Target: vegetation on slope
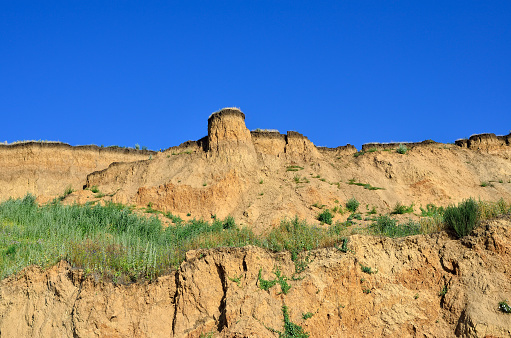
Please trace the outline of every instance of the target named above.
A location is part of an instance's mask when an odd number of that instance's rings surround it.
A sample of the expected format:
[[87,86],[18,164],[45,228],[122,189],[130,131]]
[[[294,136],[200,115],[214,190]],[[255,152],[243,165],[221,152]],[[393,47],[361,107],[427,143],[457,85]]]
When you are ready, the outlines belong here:
[[[156,216],[147,217],[133,213],[130,207],[111,203],[103,206],[90,204],[66,206],[61,204],[58,199],[48,204],[39,206],[31,194],[22,199],[11,199],[0,204],[0,279],[17,272],[33,263],[47,268],[61,260],[67,260],[71,265],[97,277],[117,283],[151,280],[176,268],[184,259],[186,251],[201,248],[254,245],[274,251],[290,250],[294,261],[298,261],[298,253],[322,247],[346,246],[347,242],[345,236],[350,234],[350,222],[336,223],[329,226],[314,226],[297,218],[283,221],[280,226],[265,235],[257,236],[248,228],[239,228],[232,217],[221,220],[216,218],[210,222],[195,219],[185,222],[169,213],[163,215],[173,220],[174,225],[165,228]],[[401,224],[387,215],[380,215],[366,232],[393,237],[405,236],[434,231],[446,226],[452,228],[460,237],[469,233],[477,223],[471,222],[511,212],[510,205],[502,200],[496,203],[480,202],[468,200],[456,207],[451,205],[446,210],[429,205],[423,212],[427,217],[419,223],[411,221]]]

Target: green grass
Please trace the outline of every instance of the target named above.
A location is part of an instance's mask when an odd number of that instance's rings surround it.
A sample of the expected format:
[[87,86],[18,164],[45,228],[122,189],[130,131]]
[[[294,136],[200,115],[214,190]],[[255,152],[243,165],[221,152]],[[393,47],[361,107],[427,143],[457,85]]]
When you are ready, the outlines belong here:
[[[174,224],[165,228],[158,217],[133,213],[133,207],[110,203],[103,206],[91,203],[83,205],[62,205],[57,199],[45,205],[37,206],[34,196],[28,195],[22,199],[13,199],[0,203],[0,279],[17,272],[29,265],[35,264],[45,268],[53,265],[62,260],[68,261],[73,267],[83,269],[86,274],[92,274],[103,280],[124,283],[154,279],[175,269],[181,264],[188,250],[221,247],[241,247],[247,245],[254,245],[276,252],[289,251],[298,273],[304,270],[310,261],[302,254],[313,249],[335,246],[343,252],[349,252],[347,235],[353,222],[336,223],[327,227],[315,226],[297,218],[283,220],[280,225],[264,235],[255,235],[250,229],[238,227],[233,217],[229,216],[223,220],[216,217],[208,221],[193,219],[185,222],[180,217],[152,209],[152,203],[147,208],[170,219]],[[387,215],[379,215],[374,221],[368,232],[391,237],[399,237],[424,233],[425,226],[411,221],[401,225]],[[511,205],[501,200],[497,202],[475,202],[478,219],[487,219],[511,212]],[[460,211],[459,207],[448,207],[444,214],[465,215],[466,211]],[[446,217],[446,224],[465,224],[464,218]],[[473,216],[473,205],[470,203],[469,214]],[[282,274],[279,280],[288,281]],[[281,289],[287,288],[283,282]],[[461,204],[463,210],[468,207]],[[435,217],[441,217],[436,212]]]
[[479,218],[478,211],[478,206],[474,199],[469,199],[458,204],[458,206],[451,205],[446,208],[444,214],[444,222],[446,223],[447,227],[452,229],[455,231],[459,238],[463,237],[467,235],[477,226],[478,218]]
[[93,193],[97,193],[99,192],[99,188],[95,185],[91,187],[90,188],[89,190]]
[[355,185],[364,187],[364,189],[373,190],[385,190],[384,188],[376,187],[372,186],[371,184],[367,183],[356,182],[356,180],[355,179],[351,179],[346,183],[350,185]]
[[155,217],[146,218],[132,214],[130,208],[115,204],[99,205],[65,206],[55,202],[42,206],[36,205],[34,196],[28,195],[24,199],[9,200],[0,204],[0,279],[33,264],[47,268],[61,260],[67,260],[74,267],[82,268],[86,272],[117,283],[125,283],[138,280],[153,279],[174,269],[182,262],[186,251],[196,248],[208,248],[222,246],[241,246],[260,243],[255,235],[248,229],[238,229],[230,219],[210,223],[200,220],[193,220],[185,224],[181,223],[164,229],[159,219]]
[[402,205],[402,204],[398,202],[395,206],[393,212],[392,210],[391,214],[400,214],[413,213],[413,209],[414,205],[413,202],[410,206]]
[[286,167],[286,171],[296,171],[303,170],[304,168],[300,166],[295,165],[291,165]]
[[436,215],[443,215],[444,211],[445,211],[443,207],[437,207],[433,204],[427,204],[426,206],[426,210],[421,207],[420,208],[422,217],[432,217]]
[[377,235],[378,234],[390,237],[401,237],[419,234],[421,233],[421,224],[416,223],[411,220],[404,224],[398,224],[396,220],[391,218],[387,215],[380,215],[371,226]]

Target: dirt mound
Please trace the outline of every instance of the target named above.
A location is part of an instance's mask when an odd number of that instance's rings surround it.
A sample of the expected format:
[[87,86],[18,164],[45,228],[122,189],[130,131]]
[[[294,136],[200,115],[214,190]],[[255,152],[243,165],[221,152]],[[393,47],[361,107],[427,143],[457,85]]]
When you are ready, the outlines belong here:
[[309,253],[303,264],[295,265],[288,253],[276,254],[254,247],[191,251],[177,271],[152,283],[121,285],[96,282],[93,276],[85,276],[81,270],[72,270],[65,261],[46,272],[32,266],[0,283],[0,331],[3,336],[29,336],[33,337],[62,336],[86,337],[97,336],[122,337],[196,337],[209,333],[224,337],[278,337],[277,331],[284,331],[283,305],[287,307],[290,322],[300,326],[313,337],[449,337],[455,335],[465,337],[511,337],[511,315],[498,312],[498,302],[511,298],[511,220],[503,218],[486,223],[462,240],[454,240],[444,233],[395,239],[353,235],[346,254],[335,248],[315,250]]

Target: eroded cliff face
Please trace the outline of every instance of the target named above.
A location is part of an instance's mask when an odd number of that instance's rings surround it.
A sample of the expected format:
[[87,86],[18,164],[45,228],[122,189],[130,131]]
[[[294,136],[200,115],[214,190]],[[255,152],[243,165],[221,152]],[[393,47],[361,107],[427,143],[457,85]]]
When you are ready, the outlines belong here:
[[29,193],[42,197],[52,197],[63,194],[66,188],[70,187],[75,190],[81,190],[89,173],[107,168],[113,162],[135,161],[145,159],[155,153],[151,151],[137,151],[132,149],[110,148],[103,148],[95,146],[84,146],[74,147],[61,143],[28,142],[11,145],[0,145],[0,200],[22,197]]
[[[492,134],[473,135],[470,139],[451,144],[440,144],[430,140],[416,143],[405,143],[408,150],[406,154],[395,153],[399,143],[373,143],[364,145],[360,156],[355,157],[356,149],[350,145],[334,148],[317,147],[303,135],[290,131],[284,134],[274,131],[249,131],[245,124],[245,115],[237,108],[228,108],[212,114],[208,121],[208,135],[198,141],[189,141],[161,152],[148,152],[124,149],[90,147],[72,147],[67,145],[38,143],[12,146],[0,146],[0,199],[23,196],[28,192],[36,195],[43,202],[62,194],[69,185],[76,191],[65,199],[64,203],[82,203],[99,200],[87,189],[96,186],[102,194],[100,199],[144,207],[149,203],[158,210],[171,212],[177,216],[209,219],[213,215],[221,217],[232,215],[238,221],[253,228],[257,233],[266,231],[284,218],[297,216],[315,224],[319,210],[312,205],[324,205],[330,208],[341,205],[353,197],[369,208],[375,207],[381,213],[389,212],[397,203],[410,205],[414,203],[416,209],[429,203],[444,206],[471,197],[487,200],[511,199],[511,135],[499,136]],[[379,189],[372,190],[356,185],[349,185],[350,181]],[[336,215],[336,220],[344,221],[347,216]]]
[[[33,267],[0,282],[0,331],[2,336],[47,337],[198,337],[209,332],[222,337],[279,337],[275,330],[284,332],[282,306],[288,306],[291,321],[301,326],[314,337],[511,337],[511,316],[498,311],[498,302],[511,297],[511,223],[509,218],[502,218],[484,224],[463,240],[454,240],[444,232],[426,236],[422,235],[396,239],[352,235],[347,254],[333,248],[315,250],[308,254],[309,263],[303,272],[297,274],[289,253],[274,254],[257,247],[231,248],[191,251],[178,270],[151,283],[124,285],[96,282],[93,276],[85,276],[82,271],[71,269],[65,261],[46,271]],[[277,268],[291,287],[285,295],[279,283],[266,291],[261,288],[261,279],[275,280]],[[362,264],[377,272],[372,274],[362,273]],[[438,295],[445,287],[447,291],[442,295]],[[307,312],[311,318],[303,319]]]

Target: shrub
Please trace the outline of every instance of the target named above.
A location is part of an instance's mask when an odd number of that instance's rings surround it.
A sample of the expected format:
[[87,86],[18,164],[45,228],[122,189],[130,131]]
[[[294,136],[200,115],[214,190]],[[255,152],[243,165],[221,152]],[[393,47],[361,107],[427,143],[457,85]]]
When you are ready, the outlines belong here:
[[234,229],[236,228],[236,224],[234,218],[230,215],[226,217],[222,225],[223,229]]
[[317,219],[321,222],[331,225],[333,216],[331,212],[327,209],[318,215]]
[[478,210],[477,203],[471,198],[464,201],[456,206],[458,207],[452,205],[447,207],[444,213],[444,221],[448,228],[452,229],[455,231],[459,238],[463,237],[467,235],[476,227],[478,219]]
[[505,313],[511,313],[511,307],[507,302],[507,300],[506,300],[499,302],[499,307],[500,311],[504,312]]
[[346,202],[346,207],[350,212],[355,213],[358,208],[360,204],[354,197],[350,199]]
[[397,149],[397,153],[402,154],[406,154],[408,150],[406,146],[402,144],[400,144]]

